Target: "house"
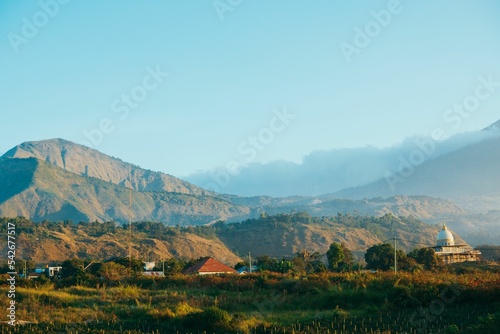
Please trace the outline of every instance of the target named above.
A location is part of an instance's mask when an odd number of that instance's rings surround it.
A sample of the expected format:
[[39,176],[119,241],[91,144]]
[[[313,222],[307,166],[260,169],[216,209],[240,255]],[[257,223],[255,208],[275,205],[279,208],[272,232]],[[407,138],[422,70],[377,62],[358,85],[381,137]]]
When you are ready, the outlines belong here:
[[438,234],[437,239],[437,246],[432,247],[435,251],[437,256],[441,258],[445,264],[449,264],[454,263],[470,261],[478,261],[481,254],[481,252],[473,249],[473,248],[466,244],[460,244],[456,245],[452,234],[447,228],[445,223],[442,229]]
[[62,266],[57,266],[53,267],[47,266],[45,269],[45,273],[48,277],[53,278],[53,277],[57,277],[59,276],[61,269],[62,271]]
[[238,271],[212,258],[208,257],[203,259],[199,262],[193,266],[184,270],[182,274],[192,274],[205,275],[224,274],[228,273],[231,274],[238,274]]

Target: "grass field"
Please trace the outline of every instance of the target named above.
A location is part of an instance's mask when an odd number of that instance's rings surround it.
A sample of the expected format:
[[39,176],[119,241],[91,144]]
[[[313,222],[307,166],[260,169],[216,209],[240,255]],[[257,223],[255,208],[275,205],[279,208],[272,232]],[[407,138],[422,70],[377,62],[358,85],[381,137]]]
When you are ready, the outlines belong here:
[[[475,333],[500,333],[500,274],[486,271],[470,270],[462,274],[429,272],[411,273],[365,273],[323,274],[294,277],[266,273],[238,276],[171,276],[163,279],[139,278],[129,281],[116,282],[111,286],[87,287],[83,286],[59,287],[53,283],[40,284],[19,281],[16,291],[16,318],[27,323],[13,327],[6,324],[0,327],[1,333],[252,333]],[[8,306],[7,286],[3,285],[0,300],[1,309],[6,310]]]

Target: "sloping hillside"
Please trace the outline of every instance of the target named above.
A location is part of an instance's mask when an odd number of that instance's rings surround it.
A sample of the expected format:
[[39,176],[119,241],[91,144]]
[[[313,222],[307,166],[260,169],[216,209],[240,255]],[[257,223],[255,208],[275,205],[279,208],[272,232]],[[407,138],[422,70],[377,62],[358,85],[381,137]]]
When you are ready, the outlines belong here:
[[[38,263],[46,263],[62,261],[70,258],[103,259],[115,257],[126,257],[129,253],[129,241],[131,241],[132,256],[145,260],[156,260],[174,257],[189,258],[198,258],[202,256],[210,256],[233,265],[241,260],[218,239],[204,237],[180,228],[166,228],[160,234],[155,230],[148,230],[146,226],[158,226],[161,224],[134,224],[130,234],[127,226],[121,227],[117,226],[113,223],[92,223],[74,224],[70,222],[61,222],[57,223],[47,222],[36,224],[22,218],[8,220],[0,218],[0,225],[3,231],[8,221],[15,222],[17,234],[17,251],[16,255],[18,259],[30,259]],[[1,248],[6,250],[6,241],[0,241]]]
[[275,198],[263,196],[250,198],[226,195],[223,196],[235,204],[251,207],[253,212],[256,214],[263,212],[270,214],[274,214],[305,211],[314,216],[318,217],[335,215],[340,212],[343,213],[350,213],[357,212],[358,214],[372,216],[382,216],[387,213],[391,213],[397,216],[410,216],[430,222],[453,218],[464,215],[465,211],[454,203],[448,200],[441,199],[424,196],[395,196],[387,198],[377,197],[375,198],[356,200],[340,198],[334,195],[326,195],[314,197],[303,197],[299,196],[280,198]]
[[249,212],[248,208],[237,206],[217,197],[179,193],[157,192],[140,192],[95,178],[85,177],[66,171],[51,164],[34,158],[24,159],[0,159],[0,172],[3,176],[0,180],[0,198],[4,199],[0,204],[0,216],[9,217],[25,216],[37,221],[46,220],[58,220],[93,221],[97,219],[101,221],[114,220],[122,222],[144,220],[162,221],[167,224],[192,225],[205,224],[215,220],[237,217],[245,217]]
[[61,139],[51,139],[41,141],[25,142],[13,148],[2,156],[6,158],[36,158],[47,162],[65,170],[82,176],[95,178],[118,185],[132,188],[138,191],[163,191],[181,193],[193,195],[199,195],[210,194],[207,191],[167,174],[145,170],[132,164],[124,162],[119,159],[111,157],[96,150]]
[[[226,263],[233,265],[250,252],[254,256],[266,255],[274,257],[291,257],[301,250],[325,253],[332,242],[343,242],[358,258],[362,258],[366,249],[376,244],[398,238],[398,247],[409,251],[415,248],[434,245],[440,226],[436,225],[431,226],[410,218],[397,217],[388,214],[380,218],[339,214],[334,217],[314,218],[305,213],[297,213],[262,217],[233,224],[219,222],[210,226],[186,227],[169,227],[160,223],[148,222],[133,223],[130,231],[128,225],[120,226],[113,222],[101,223],[44,222],[36,224],[24,218],[0,219],[0,229],[6,230],[8,221],[16,224],[18,258],[44,263],[75,257],[91,259],[103,259],[128,255],[129,240],[131,242],[133,256],[147,260],[155,260],[173,257],[192,258],[211,256]],[[6,252],[6,240],[0,240],[0,249]],[[455,238],[457,242],[464,242],[456,233]]]
[[[280,256],[284,254],[291,255],[301,250],[318,251],[325,254],[332,242],[344,242],[350,250],[360,256],[371,246],[398,237],[399,246],[408,251],[415,248],[435,245],[437,232],[441,229],[439,225],[430,225],[410,218],[398,217],[388,214],[381,217],[357,216],[349,214],[339,214],[333,217],[314,218],[305,213],[286,215],[281,214],[248,220],[241,223],[230,224],[219,230],[218,235],[227,246],[238,254],[244,254],[250,251],[256,256],[261,255]],[[460,236],[455,235],[456,241],[466,243]]]

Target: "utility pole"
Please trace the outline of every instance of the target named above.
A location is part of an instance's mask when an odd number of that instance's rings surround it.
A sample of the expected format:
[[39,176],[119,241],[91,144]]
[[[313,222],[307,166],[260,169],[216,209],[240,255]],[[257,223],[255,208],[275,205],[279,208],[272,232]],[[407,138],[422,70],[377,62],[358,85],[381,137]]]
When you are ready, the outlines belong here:
[[251,254],[249,251],[248,255],[249,259],[249,273],[252,273],[252,265]]
[[397,240],[395,236],[394,239],[394,273],[397,274]]

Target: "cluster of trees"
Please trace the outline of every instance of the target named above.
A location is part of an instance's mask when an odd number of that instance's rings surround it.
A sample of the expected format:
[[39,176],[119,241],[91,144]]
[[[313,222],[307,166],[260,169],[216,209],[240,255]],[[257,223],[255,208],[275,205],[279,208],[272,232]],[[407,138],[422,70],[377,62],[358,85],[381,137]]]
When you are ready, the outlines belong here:
[[485,244],[483,245],[479,245],[475,248],[480,250],[482,254],[482,258],[485,260],[494,261],[500,262],[500,246],[496,245],[493,245]]
[[368,269],[384,270],[389,270],[394,269],[394,262],[396,257],[396,265],[398,269],[407,271],[422,270],[422,269],[431,270],[436,268],[441,264],[440,259],[432,248],[425,248],[415,249],[408,254],[406,254],[400,250],[395,251],[394,247],[390,244],[386,243],[375,245],[369,248],[365,254],[365,259]]
[[[237,228],[239,224],[293,225],[298,223],[307,224],[339,224],[369,230],[383,237],[397,225],[397,228],[413,228],[422,223],[411,218],[398,217],[388,214],[381,217],[370,217],[353,214],[339,214],[333,217],[311,217],[307,212],[300,213],[271,215],[263,214],[257,219],[251,219],[238,224],[227,224],[221,221],[209,226],[185,227],[174,227],[155,222],[138,222],[133,225],[134,231],[145,233],[149,237],[164,239],[186,232],[206,237],[216,238],[218,234]],[[342,243],[332,243],[326,253],[313,252],[305,250],[298,252],[294,257],[278,258],[263,256],[256,258],[252,265],[256,265],[260,271],[267,271],[298,274],[330,271],[342,272],[360,269],[362,265],[356,262],[350,250]],[[440,262],[433,249],[429,248],[416,249],[407,254],[399,249],[396,253],[391,243],[384,243],[369,247],[364,257],[367,269],[386,270],[394,269],[394,256],[396,256],[398,270],[414,271],[419,270],[432,270],[439,266]],[[76,259],[64,261],[62,279],[71,284],[89,280],[114,281],[119,277],[132,277],[142,271],[142,262],[134,259],[120,258],[104,263],[91,263]],[[84,229],[87,234],[95,236],[106,234],[123,233],[129,226],[120,226],[115,222],[81,222],[75,225],[72,221],[54,222],[46,221],[36,224],[28,219],[19,217],[14,219],[0,218],[0,228],[5,228],[8,223],[15,223],[17,233],[24,233],[34,236],[52,230],[68,229],[73,230]],[[159,264],[157,270],[162,270],[167,274],[178,273],[195,264],[199,260],[188,260],[177,258],[171,258]],[[488,246],[488,251],[482,253],[497,261],[500,257],[500,246]],[[15,264],[17,272],[24,272],[25,263],[21,260]],[[34,261],[26,261],[27,271],[34,268]],[[243,262],[237,264],[236,268],[250,264]],[[0,271],[7,270],[5,265]]]
[[136,277],[142,274],[144,265],[141,260],[127,257],[119,257],[106,262],[91,262],[81,259],[68,259],[61,264],[62,269],[58,278],[58,284],[62,286],[81,285],[91,285],[93,286],[100,283],[111,284],[127,279]]
[[[325,272],[346,272],[361,269],[363,266],[355,261],[351,252],[343,243],[332,243],[326,253],[303,251],[299,252],[292,258],[274,258],[267,256],[261,256],[252,261],[252,266],[257,266],[257,272],[267,271],[285,274],[291,274],[298,275]],[[122,257],[103,262],[93,262],[81,259],[70,259],[61,263],[62,269],[57,279],[57,284],[61,286],[81,285],[94,286],[98,284],[112,285],[121,282],[132,281],[142,274],[144,270],[144,264],[142,260],[126,257]],[[439,258],[432,248],[424,248],[416,249],[407,254],[400,250],[395,253],[392,244],[382,243],[369,248],[365,254],[366,268],[385,271],[394,269],[394,254],[396,254],[397,268],[404,271],[429,270],[435,269],[441,264]],[[180,273],[185,269],[192,266],[203,258],[187,260],[177,258],[170,258],[156,264],[155,271],[164,271],[167,275]],[[20,261],[16,263],[16,272],[23,273],[25,264],[28,272],[35,267],[35,263],[31,261]],[[249,266],[249,262],[241,262],[234,266],[236,270],[243,266]],[[0,269],[0,273],[9,272],[5,264]],[[41,276],[40,281],[45,281],[49,278]]]

